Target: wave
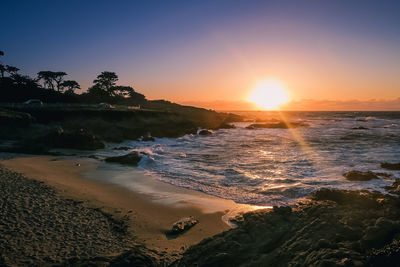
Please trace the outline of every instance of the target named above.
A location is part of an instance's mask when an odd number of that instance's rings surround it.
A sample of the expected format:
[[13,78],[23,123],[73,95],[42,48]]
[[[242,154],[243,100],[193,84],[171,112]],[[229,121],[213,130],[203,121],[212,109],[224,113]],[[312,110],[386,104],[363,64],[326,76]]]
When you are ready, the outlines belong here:
[[[156,138],[155,142],[127,141],[119,145],[132,147],[132,149],[144,153],[138,167],[165,182],[243,203],[262,205],[287,204],[307,195],[312,191],[323,187],[334,188],[349,188],[379,190],[387,181],[383,179],[371,182],[348,182],[341,174],[352,169],[380,171],[379,162],[400,160],[400,113],[392,114],[388,113],[332,112],[322,113],[295,113],[288,115],[290,120],[305,121],[312,126],[293,130],[285,129],[261,129],[256,131],[244,129],[250,123],[237,123],[237,129],[216,130],[212,136],[186,135],[179,138]],[[97,153],[104,156],[129,152],[112,150],[115,144]],[[400,172],[392,171],[392,179],[400,177]],[[353,129],[361,126],[367,129]]]

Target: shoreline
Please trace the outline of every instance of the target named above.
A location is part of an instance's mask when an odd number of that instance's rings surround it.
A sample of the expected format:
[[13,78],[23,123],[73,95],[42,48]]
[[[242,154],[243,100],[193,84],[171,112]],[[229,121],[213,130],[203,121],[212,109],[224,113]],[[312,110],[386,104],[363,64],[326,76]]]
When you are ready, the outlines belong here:
[[[33,157],[21,157],[0,161],[1,165],[8,169],[22,174],[28,178],[43,182],[56,190],[59,195],[81,201],[90,207],[97,208],[119,219],[127,218],[130,232],[136,237],[136,241],[143,244],[149,249],[154,250],[171,258],[176,258],[190,246],[198,243],[202,240],[232,228],[222,220],[223,216],[236,211],[249,211],[255,209],[248,205],[237,204],[232,201],[218,198],[199,192],[174,186],[157,180],[152,177],[146,176],[134,169],[112,164],[107,164],[89,159],[75,158],[65,158],[46,156],[35,156]],[[164,232],[171,228],[173,223],[184,217],[193,216],[200,221],[196,226],[176,238],[167,237]],[[129,189],[120,185],[130,179]]]
[[[127,168],[136,182],[131,185],[137,192],[101,180],[122,169],[114,165],[105,172],[101,163],[87,159],[68,159],[56,157],[26,157],[0,161],[0,206],[5,213],[0,222],[2,237],[0,241],[0,265],[81,265],[102,266],[128,264],[143,266],[224,266],[242,265],[261,266],[287,266],[301,263],[312,266],[387,266],[400,258],[400,212],[400,179],[395,180],[392,186],[386,188],[391,194],[358,190],[321,189],[311,194],[308,198],[292,207],[282,206],[245,213],[234,221],[238,226],[232,229],[220,219],[228,210],[208,210],[197,204],[199,199],[207,199],[218,207],[230,206],[232,202],[166,184],[146,176],[140,177],[139,173]],[[200,222],[182,235],[173,237],[165,235],[175,221],[191,215],[196,217]],[[168,195],[155,198],[158,186],[173,195],[182,196],[176,199],[169,199]],[[28,174],[30,178],[22,176],[20,172]],[[181,197],[187,193],[192,199]]]

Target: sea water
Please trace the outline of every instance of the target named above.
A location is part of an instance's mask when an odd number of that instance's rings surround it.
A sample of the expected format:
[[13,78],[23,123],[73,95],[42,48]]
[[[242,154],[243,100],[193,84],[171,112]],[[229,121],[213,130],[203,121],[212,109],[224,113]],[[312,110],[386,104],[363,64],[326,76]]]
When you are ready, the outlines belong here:
[[[134,150],[145,153],[138,168],[164,182],[243,203],[259,205],[272,205],[291,204],[320,188],[361,189],[384,191],[383,187],[391,183],[396,177],[400,179],[400,172],[380,169],[380,162],[400,162],[400,112],[236,112],[249,118],[248,122],[234,123],[236,129],[221,129],[208,136],[188,135],[178,138],[156,138],[155,142],[126,141],[117,146],[130,146]],[[246,129],[252,123],[251,119],[272,119],[306,123],[309,126],[292,129]],[[392,177],[365,181],[348,181],[342,174],[351,170],[387,172]],[[127,151],[112,150],[116,145],[109,144],[102,153],[107,156],[127,153]]]

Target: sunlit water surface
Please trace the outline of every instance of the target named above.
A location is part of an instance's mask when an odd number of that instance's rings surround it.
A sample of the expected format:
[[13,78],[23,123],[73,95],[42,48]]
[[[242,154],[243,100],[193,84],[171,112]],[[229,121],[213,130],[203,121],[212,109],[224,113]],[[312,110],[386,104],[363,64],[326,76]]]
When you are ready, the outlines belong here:
[[[121,145],[109,144],[105,150],[97,152],[99,155],[126,154],[126,151],[111,150],[116,146],[130,146],[135,150],[147,153],[138,165],[140,169],[154,176],[158,179],[178,186],[193,189],[241,203],[264,205],[289,204],[320,188],[365,189],[383,191],[382,187],[391,183],[393,179],[400,176],[400,172],[382,170],[379,165],[383,161],[396,162],[400,161],[400,113],[392,112],[298,112],[296,113],[283,113],[284,117],[290,121],[307,123],[311,126],[292,129],[245,129],[251,122],[235,123],[236,129],[225,129],[216,131],[210,136],[189,135],[179,138],[160,138],[153,142],[124,141]],[[350,170],[375,171],[392,173],[393,177],[365,182],[355,181],[348,181],[343,177],[343,173]],[[272,112],[240,113],[255,118],[273,118],[280,119],[282,115]],[[354,129],[362,126],[368,129]]]

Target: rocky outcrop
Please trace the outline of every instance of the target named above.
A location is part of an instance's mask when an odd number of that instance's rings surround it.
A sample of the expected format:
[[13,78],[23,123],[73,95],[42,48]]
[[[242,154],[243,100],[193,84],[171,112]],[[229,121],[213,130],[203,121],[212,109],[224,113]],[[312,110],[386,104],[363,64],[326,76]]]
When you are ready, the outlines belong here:
[[35,122],[35,118],[31,116],[31,115],[27,113],[14,111],[5,109],[0,109],[0,124],[3,125],[18,127],[22,127],[32,123]]
[[385,163],[381,163],[381,167],[389,170],[400,170],[400,162],[398,163],[389,163],[383,162]]
[[201,130],[197,133],[200,135],[206,136],[207,135],[212,135],[212,131],[205,129]]
[[276,207],[272,210],[260,210],[244,214],[243,219],[238,221],[238,227],[204,240],[198,244],[189,248],[184,254],[183,258],[174,263],[174,266],[389,266],[399,259],[400,219],[399,207],[400,203],[399,198],[375,192],[322,189],[311,195],[310,201],[300,203],[291,209],[287,207]]
[[104,160],[107,162],[114,163],[118,163],[126,165],[137,166],[141,159],[140,153],[136,151],[134,151],[130,153],[122,156],[109,157]]
[[246,129],[269,128],[274,129],[286,129],[300,127],[309,126],[308,124],[300,122],[286,122],[280,121],[282,122],[274,123],[255,124],[252,124],[246,127]]
[[368,181],[374,179],[379,179],[378,173],[375,173],[371,171],[364,172],[362,171],[353,170],[345,173],[343,175],[347,180],[354,181]]
[[237,128],[233,125],[228,123],[223,122],[225,123],[220,124],[216,129],[232,129]]
[[58,130],[52,132],[41,138],[43,143],[53,148],[64,148],[84,150],[94,150],[104,148],[104,144],[100,140],[98,137],[90,133],[84,129],[81,129],[65,131],[61,128],[58,128]]
[[393,194],[400,195],[400,179],[396,179],[394,183],[392,185],[388,186],[385,187],[385,188],[389,193]]
[[149,141],[154,142],[155,140],[155,138],[149,135],[145,136],[143,136],[141,140],[142,141],[148,142]]

